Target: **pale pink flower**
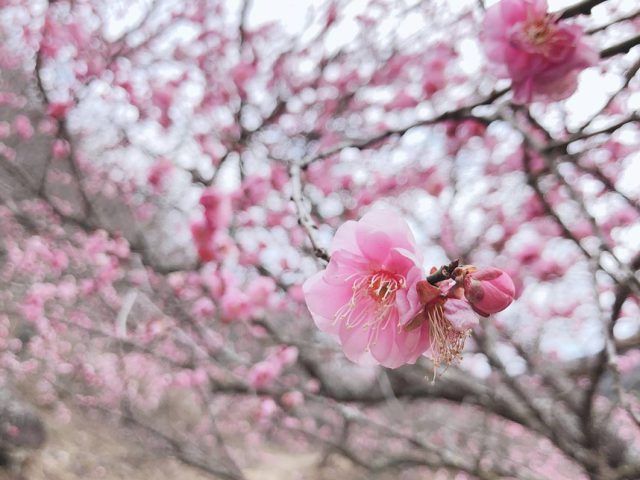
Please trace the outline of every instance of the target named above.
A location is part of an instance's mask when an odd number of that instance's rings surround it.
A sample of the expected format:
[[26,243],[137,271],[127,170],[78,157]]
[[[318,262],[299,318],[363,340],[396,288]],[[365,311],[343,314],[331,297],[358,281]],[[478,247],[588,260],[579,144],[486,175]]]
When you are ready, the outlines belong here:
[[503,0],[488,9],[484,19],[482,36],[485,52],[495,70],[496,76],[512,79],[513,102],[522,104],[534,101],[555,101],[566,98],[574,92],[577,86],[577,77],[580,71],[597,63],[599,54],[583,40],[584,33],[581,27],[558,20],[558,16],[547,14],[547,0]]
[[505,309],[511,304],[515,297],[515,287],[510,275],[499,269],[491,267],[470,272],[465,276],[464,283],[464,290],[465,296],[476,312],[484,316],[499,312]]
[[326,269],[317,273],[306,281],[303,286],[306,303],[318,328],[338,338],[347,357],[356,363],[365,364],[377,363],[389,368],[396,368],[404,364],[415,362],[429,346],[429,332],[427,324],[408,332],[401,326],[419,311],[420,305],[414,296],[408,296],[422,276],[420,267],[422,260],[409,227],[396,211],[388,208],[379,208],[371,211],[359,221],[348,221],[337,230],[330,250],[331,259]]

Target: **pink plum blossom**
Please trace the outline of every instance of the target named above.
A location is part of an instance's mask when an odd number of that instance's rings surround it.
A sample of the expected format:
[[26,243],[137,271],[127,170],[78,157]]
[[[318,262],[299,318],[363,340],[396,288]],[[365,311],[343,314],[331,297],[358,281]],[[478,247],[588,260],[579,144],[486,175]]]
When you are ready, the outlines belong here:
[[338,338],[348,359],[360,364],[377,363],[389,368],[395,368],[408,363],[414,363],[429,347],[429,330],[427,324],[408,332],[400,327],[416,315],[420,308],[417,297],[409,295],[421,275],[421,256],[417,249],[413,235],[407,224],[395,210],[385,207],[372,210],[359,221],[348,221],[337,230],[330,249],[331,260],[325,269],[315,274],[304,283],[303,288],[307,306],[318,328]]
[[482,38],[486,54],[497,76],[512,79],[513,99],[515,103],[523,104],[535,101],[556,101],[569,97],[577,88],[577,76],[582,70],[597,63],[598,53],[584,41],[582,28],[559,20],[557,15],[547,14],[547,0],[503,0],[488,9],[484,18]]
[[422,307],[417,314],[403,323],[403,329],[409,332],[426,327],[429,332],[429,354],[435,365],[434,376],[439,365],[443,363],[448,365],[459,359],[470,330],[480,322],[468,303],[462,297],[456,283],[451,280],[440,282],[436,287],[425,280],[420,280],[408,297],[416,300]]

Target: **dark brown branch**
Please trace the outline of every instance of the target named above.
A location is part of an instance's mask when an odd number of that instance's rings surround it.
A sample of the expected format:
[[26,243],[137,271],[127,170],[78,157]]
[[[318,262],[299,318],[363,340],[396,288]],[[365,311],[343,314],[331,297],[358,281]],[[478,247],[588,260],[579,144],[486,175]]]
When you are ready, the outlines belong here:
[[633,47],[640,44],[640,34],[637,35],[617,44],[613,45],[610,47],[603,49],[600,53],[600,58],[604,59],[620,54],[629,52]]
[[640,10],[636,11],[622,17],[616,19],[606,24],[596,27],[587,30],[586,33],[590,35],[599,32],[608,28],[613,25],[623,22],[635,19],[636,17],[640,16]]
[[[608,368],[614,373],[614,379],[617,383],[617,393],[620,397],[620,401],[624,404],[617,364],[617,356],[616,345],[613,332],[622,310],[623,305],[631,293],[631,288],[629,282],[625,284],[619,285],[616,291],[616,295],[612,305],[610,318],[605,327],[605,346],[598,355],[596,363],[591,371],[590,380],[591,382],[584,398],[583,411],[584,418],[590,428],[593,422],[592,413],[594,406],[596,392],[603,377]],[[640,269],[640,254],[638,254],[630,264],[632,272]],[[630,411],[630,413],[635,421],[635,416]]]
[[570,136],[567,140],[550,143],[541,149],[541,153],[544,153],[559,149],[564,153],[566,153],[566,147],[570,144],[577,141],[582,140],[603,134],[610,134],[627,124],[640,121],[640,115],[635,112],[628,116],[606,127],[590,132],[579,132]]
[[562,10],[559,18],[564,19],[579,15],[583,15],[590,14],[592,9],[596,6],[600,4],[605,2],[607,0],[584,0],[582,1],[563,10]]
[[440,282],[449,279],[453,273],[454,269],[458,267],[460,262],[458,258],[449,264],[441,267],[435,272],[426,277],[426,281],[433,285],[435,285]]
[[510,90],[510,88],[504,88],[493,92],[485,98],[471,105],[448,111],[434,117],[416,122],[410,125],[397,129],[388,130],[374,137],[358,141],[345,142],[324,151],[315,154],[302,160],[301,165],[303,169],[313,162],[329,157],[345,149],[350,148],[365,149],[373,146],[393,136],[401,136],[405,134],[410,130],[417,127],[433,125],[439,123],[449,120],[459,120],[472,119],[487,124],[493,120],[472,115],[472,110],[479,106],[490,104]]

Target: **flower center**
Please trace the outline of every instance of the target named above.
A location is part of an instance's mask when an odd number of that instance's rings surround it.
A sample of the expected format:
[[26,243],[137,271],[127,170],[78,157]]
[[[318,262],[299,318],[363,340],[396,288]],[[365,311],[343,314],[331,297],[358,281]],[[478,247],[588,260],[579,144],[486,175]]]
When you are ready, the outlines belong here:
[[528,39],[531,45],[536,46],[540,46],[547,42],[552,32],[548,21],[545,17],[544,19],[536,19],[531,22],[525,27],[525,31]]
[[370,342],[374,340],[381,329],[385,329],[391,316],[392,308],[395,302],[396,292],[400,289],[407,287],[405,277],[382,270],[379,270],[374,272],[365,274],[356,279],[352,285],[352,295],[349,301],[337,310],[334,317],[335,322],[345,321],[347,328],[354,328],[361,325],[364,329],[372,327]]
[[404,287],[405,283],[404,277],[384,271],[381,271],[374,274],[368,278],[368,293],[377,303],[381,304],[392,303],[395,299],[395,294],[397,290]]

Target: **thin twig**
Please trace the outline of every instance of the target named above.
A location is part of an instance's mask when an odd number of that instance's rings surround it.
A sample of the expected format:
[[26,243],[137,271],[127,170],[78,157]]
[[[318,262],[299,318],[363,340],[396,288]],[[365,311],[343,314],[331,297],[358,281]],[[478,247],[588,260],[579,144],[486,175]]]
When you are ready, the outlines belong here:
[[291,199],[294,203],[299,223],[306,233],[314,252],[315,256],[327,262],[331,259],[325,248],[320,247],[316,237],[317,226],[313,221],[305,204],[303,196],[303,190],[301,177],[302,171],[301,167],[296,163],[292,163],[289,169],[291,184]]
[[439,123],[449,120],[459,120],[472,119],[487,124],[493,119],[475,116],[472,114],[472,110],[479,106],[490,104],[510,90],[508,87],[493,92],[485,98],[470,105],[447,111],[434,117],[418,121],[401,128],[388,130],[371,138],[357,141],[348,141],[337,145],[324,151],[315,154],[303,159],[300,165],[303,169],[313,162],[329,157],[346,149],[350,148],[365,149],[373,146],[393,136],[401,136],[405,134],[410,130],[417,127],[433,125]]

